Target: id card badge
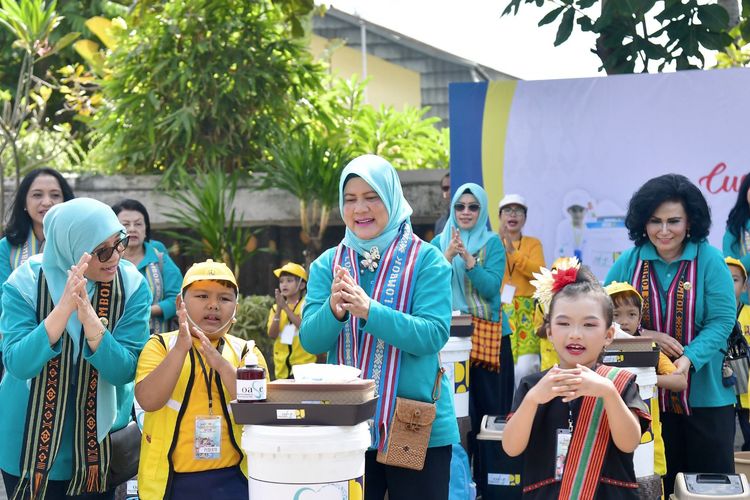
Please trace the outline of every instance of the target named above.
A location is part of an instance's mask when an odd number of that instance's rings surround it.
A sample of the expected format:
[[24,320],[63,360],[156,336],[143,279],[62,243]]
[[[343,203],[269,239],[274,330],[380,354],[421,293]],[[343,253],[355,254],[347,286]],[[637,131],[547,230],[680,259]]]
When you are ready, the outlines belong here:
[[560,481],[563,475],[566,460],[571,441],[572,432],[568,429],[557,429],[556,436],[555,470],[555,480]]
[[502,288],[501,295],[501,303],[505,304],[509,304],[513,303],[513,299],[515,294],[516,288],[515,286],[509,284],[505,284]]
[[283,328],[279,335],[280,340],[281,344],[288,345],[292,345],[295,336],[297,332],[297,328],[290,322]]
[[200,460],[208,460],[219,459],[221,456],[221,416],[197,416],[195,422],[194,449],[194,458]]

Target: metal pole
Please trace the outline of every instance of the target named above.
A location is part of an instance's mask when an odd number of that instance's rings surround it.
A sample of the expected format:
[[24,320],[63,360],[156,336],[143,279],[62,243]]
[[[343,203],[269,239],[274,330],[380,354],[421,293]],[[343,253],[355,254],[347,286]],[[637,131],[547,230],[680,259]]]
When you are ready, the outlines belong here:
[[[368,75],[367,68],[367,33],[365,21],[361,17],[359,20],[360,25],[361,47],[362,81],[366,80]],[[368,102],[368,93],[367,88],[365,85],[363,94],[365,104],[369,103]]]

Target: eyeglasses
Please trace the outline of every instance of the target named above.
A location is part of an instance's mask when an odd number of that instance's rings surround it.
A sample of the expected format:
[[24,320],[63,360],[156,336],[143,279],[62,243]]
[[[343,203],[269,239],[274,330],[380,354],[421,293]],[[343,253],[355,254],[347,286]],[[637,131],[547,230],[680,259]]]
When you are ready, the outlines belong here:
[[470,212],[478,212],[480,209],[480,205],[475,203],[467,204],[469,205],[462,203],[457,203],[453,206],[456,212],[461,212],[465,210],[467,207]]
[[92,252],[92,256],[96,256],[101,263],[107,262],[112,256],[115,251],[122,253],[127,247],[129,242],[130,236],[126,236],[119,240],[115,245],[111,247],[107,247],[96,250]]
[[450,185],[441,185],[441,190],[444,192],[449,192],[450,190]]
[[508,206],[502,208],[501,211],[502,214],[511,215],[520,215],[525,214],[525,210],[521,207],[512,207]]

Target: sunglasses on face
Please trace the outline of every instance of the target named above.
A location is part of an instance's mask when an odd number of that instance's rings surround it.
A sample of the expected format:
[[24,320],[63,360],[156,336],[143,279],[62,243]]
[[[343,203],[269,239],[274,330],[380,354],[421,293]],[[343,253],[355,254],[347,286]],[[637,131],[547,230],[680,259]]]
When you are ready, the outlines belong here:
[[467,204],[469,205],[462,203],[457,203],[453,206],[456,212],[461,212],[465,210],[467,207],[470,212],[478,212],[480,209],[480,205],[475,203]]
[[127,247],[129,242],[130,236],[126,236],[119,240],[115,245],[111,247],[107,247],[96,250],[92,252],[92,257],[94,256],[98,258],[99,262],[103,263],[108,261],[112,256],[115,251],[122,253]]
[[441,188],[443,192],[449,192],[450,190],[450,185],[441,185]]

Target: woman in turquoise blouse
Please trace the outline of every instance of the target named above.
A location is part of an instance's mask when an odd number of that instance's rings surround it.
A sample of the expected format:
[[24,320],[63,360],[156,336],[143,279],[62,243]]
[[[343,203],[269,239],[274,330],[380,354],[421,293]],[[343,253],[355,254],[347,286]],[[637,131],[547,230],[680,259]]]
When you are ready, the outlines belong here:
[[472,339],[471,363],[469,377],[469,414],[471,422],[471,432],[469,436],[469,454],[474,457],[476,479],[479,486],[483,483],[476,473],[483,468],[476,465],[481,460],[476,439],[484,415],[506,415],[511,409],[514,386],[514,368],[510,338],[511,331],[501,309],[500,290],[505,268],[505,248],[497,234],[488,229],[488,198],[484,189],[477,184],[467,183],[457,188],[452,200],[450,214],[443,231],[432,240],[439,247],[452,267],[452,308],[473,316],[474,329]]
[[3,286],[1,328],[5,336],[3,354],[7,370],[0,386],[0,467],[9,498],[44,498],[48,500],[75,498],[86,493],[86,498],[112,499],[114,494],[107,483],[110,461],[110,433],[127,425],[133,404],[133,383],[138,356],[148,338],[148,310],[152,298],[145,281],[132,264],[120,258],[128,242],[124,229],[108,206],[95,200],[80,198],[53,207],[44,219],[45,250],[43,254],[32,257],[15,271]]
[[385,435],[393,420],[395,397],[431,402],[433,389],[440,366],[438,353],[448,340],[451,313],[450,268],[438,250],[414,236],[410,221],[412,210],[405,198],[396,171],[385,159],[372,155],[363,155],[350,162],[342,173],[339,186],[340,210],[346,225],[345,237],[339,245],[324,252],[311,266],[307,299],[299,335],[305,351],[316,354],[327,353],[329,363],[355,366],[363,370],[362,377],[375,379],[379,398],[373,429],[373,444],[366,454],[365,499],[382,500],[387,490],[391,499],[408,498],[425,498],[447,500],[450,470],[451,444],[459,440],[451,393],[446,376],[440,378],[441,396],[437,402],[437,414],[432,427],[424,468],[419,471],[382,464],[376,461],[376,452],[386,445]]
[[[740,185],[736,202],[729,214],[726,224],[726,230],[723,237],[723,252],[725,256],[733,257],[740,260],[746,269],[750,269],[750,175],[746,175]],[[747,291],[742,294],[742,301],[746,304],[750,303]]]
[[608,274],[605,282],[622,281],[631,283],[644,297],[642,335],[653,338],[677,366],[678,372],[689,373],[688,390],[676,393],[660,389],[661,420],[668,472],[664,482],[666,496],[672,493],[676,472],[730,473],[734,471],[733,445],[734,441],[734,389],[722,384],[723,351],[727,349],[727,339],[734,325],[736,312],[732,279],[721,252],[706,242],[711,221],[707,202],[698,188],[682,175],[670,174],[650,179],[631,198],[625,224],[636,247],[623,252]]
[[[74,198],[72,189],[60,173],[50,168],[45,167],[32,170],[26,174],[19,185],[14,199],[10,207],[10,216],[5,231],[5,237],[0,240],[0,296],[2,283],[6,281],[12,272],[32,256],[42,251],[44,244],[44,238],[42,222],[45,215],[52,206]],[[2,377],[3,367],[1,352],[2,342],[0,342],[0,378]]]
[[180,291],[182,282],[182,273],[170,257],[165,247],[161,242],[151,239],[150,217],[144,205],[134,199],[126,199],[114,205],[112,209],[125,228],[130,239],[129,244],[122,257],[133,263],[145,278],[151,290],[153,298],[150,320],[150,330],[152,334],[156,334],[173,330],[170,326],[170,322],[176,315],[176,298]]

